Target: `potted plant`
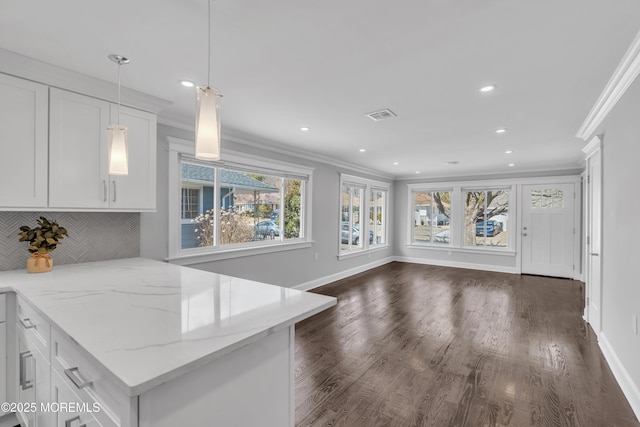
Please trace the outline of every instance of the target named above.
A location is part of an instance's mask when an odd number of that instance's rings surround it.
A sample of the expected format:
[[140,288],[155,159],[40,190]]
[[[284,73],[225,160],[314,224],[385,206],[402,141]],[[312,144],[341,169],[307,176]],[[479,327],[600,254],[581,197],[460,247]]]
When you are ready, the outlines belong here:
[[37,222],[38,226],[34,228],[26,226],[21,226],[19,235],[21,243],[24,241],[29,242],[28,250],[32,255],[27,261],[27,269],[28,273],[38,273],[51,271],[53,264],[52,258],[49,254],[53,251],[64,237],[69,235],[65,228],[59,226],[57,222],[48,220],[41,216]]

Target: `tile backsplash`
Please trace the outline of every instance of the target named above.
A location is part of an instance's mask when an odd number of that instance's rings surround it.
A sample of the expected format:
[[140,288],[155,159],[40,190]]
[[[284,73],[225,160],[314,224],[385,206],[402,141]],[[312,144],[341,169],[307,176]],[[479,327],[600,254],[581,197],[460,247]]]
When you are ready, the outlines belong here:
[[101,213],[53,212],[0,212],[0,271],[26,268],[26,260],[30,255],[28,251],[26,242],[19,242],[19,226],[26,225],[33,228],[37,225],[36,220],[41,216],[57,221],[59,225],[66,228],[70,234],[61,243],[51,255],[54,259],[54,265],[87,262],[140,256],[140,213]]

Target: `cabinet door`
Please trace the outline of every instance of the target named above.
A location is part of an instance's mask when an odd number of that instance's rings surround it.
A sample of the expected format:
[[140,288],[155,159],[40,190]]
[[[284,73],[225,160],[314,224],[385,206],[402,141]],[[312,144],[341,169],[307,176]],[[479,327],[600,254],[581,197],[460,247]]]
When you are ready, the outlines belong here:
[[[52,417],[51,412],[46,412],[40,411],[40,404],[49,402],[50,396],[50,365],[48,361],[40,351],[27,337],[23,329],[19,327],[18,332],[18,401],[24,404],[29,410],[18,414],[26,427],[46,427],[50,426]],[[38,409],[34,414],[33,409]],[[35,407],[31,406],[33,403]]]
[[57,89],[50,88],[49,193],[49,207],[54,208],[107,208],[109,203],[107,166],[107,130],[110,104],[105,101]]
[[[100,426],[100,425],[90,411],[100,409],[98,405],[95,406],[84,403],[68,386],[57,371],[52,370],[51,375],[51,382],[52,398],[51,402],[61,406],[70,403],[77,404],[67,410],[56,411],[52,413],[53,419],[53,426],[58,427],[81,427]],[[76,409],[80,412],[73,412],[72,409]],[[81,412],[84,408],[87,412]]]
[[[157,127],[155,114],[120,106],[119,124],[127,127],[128,143],[128,176],[110,176],[110,207],[117,209],[156,210],[156,147],[157,143],[156,132]],[[111,123],[117,123],[118,119],[117,106],[111,104]]]
[[47,173],[48,117],[47,113],[48,91],[46,86],[6,75],[0,73],[0,144],[0,208],[38,208],[47,206]]
[[[17,394],[18,402],[26,405],[36,403],[35,386],[35,372],[36,368],[34,356],[29,347],[26,338],[22,332],[18,332],[18,383]],[[24,412],[18,413],[18,417],[22,422],[25,427],[35,427],[35,411]]]

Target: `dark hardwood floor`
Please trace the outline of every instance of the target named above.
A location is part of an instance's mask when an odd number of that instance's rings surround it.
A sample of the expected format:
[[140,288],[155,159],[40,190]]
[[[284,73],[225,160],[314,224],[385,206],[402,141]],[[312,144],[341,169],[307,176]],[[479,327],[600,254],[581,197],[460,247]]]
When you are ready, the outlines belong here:
[[576,281],[401,263],[392,263],[319,288],[315,292],[338,297],[337,306],[298,324],[296,328],[296,426],[436,426],[587,426],[640,426],[599,350],[594,334],[582,318],[583,303],[581,283]]

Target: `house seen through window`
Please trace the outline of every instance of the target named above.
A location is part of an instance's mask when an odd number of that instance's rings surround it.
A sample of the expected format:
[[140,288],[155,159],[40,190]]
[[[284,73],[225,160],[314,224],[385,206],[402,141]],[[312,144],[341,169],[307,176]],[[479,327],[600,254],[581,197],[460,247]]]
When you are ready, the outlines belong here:
[[180,242],[182,250],[201,247],[222,247],[234,245],[249,245],[282,242],[303,237],[303,200],[306,181],[303,177],[290,177],[285,174],[265,173],[259,170],[249,171],[245,168],[236,170],[198,162],[184,157],[181,161],[181,184],[182,188],[181,211],[181,235]]

